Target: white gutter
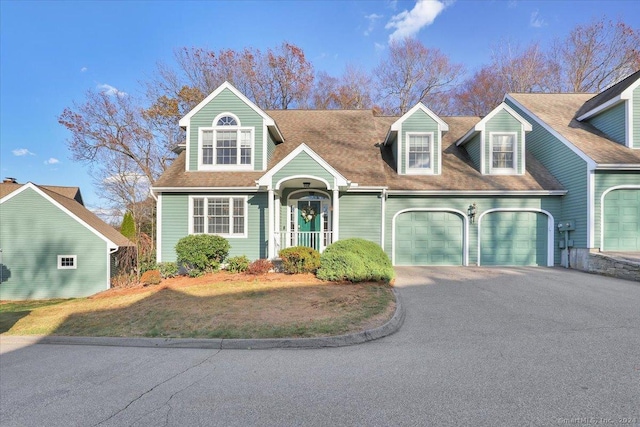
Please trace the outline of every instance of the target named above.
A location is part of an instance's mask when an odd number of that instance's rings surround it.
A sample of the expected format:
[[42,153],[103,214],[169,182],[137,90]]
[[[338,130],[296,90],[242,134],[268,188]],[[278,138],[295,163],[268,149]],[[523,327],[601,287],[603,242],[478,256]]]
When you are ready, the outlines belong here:
[[388,190],[387,193],[389,196],[396,195],[426,195],[449,196],[502,196],[506,195],[511,196],[559,196],[567,194],[568,190],[540,190],[518,191],[514,191],[506,190],[502,191],[490,190],[480,190],[476,191],[466,190],[452,190],[448,191],[444,190],[418,190],[414,191],[410,190]]

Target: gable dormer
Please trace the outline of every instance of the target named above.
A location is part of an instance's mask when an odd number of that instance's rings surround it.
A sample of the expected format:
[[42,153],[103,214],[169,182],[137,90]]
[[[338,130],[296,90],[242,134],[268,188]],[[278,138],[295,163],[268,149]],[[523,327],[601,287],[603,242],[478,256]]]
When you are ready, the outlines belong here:
[[385,145],[391,145],[398,174],[406,175],[417,174],[430,174],[437,175],[441,174],[441,155],[442,135],[449,130],[448,125],[434,113],[421,103],[419,103],[393,123],[385,141]]
[[482,174],[493,175],[523,175],[526,169],[525,158],[525,134],[532,130],[532,125],[505,103],[503,102],[482,119],[457,142],[456,146],[464,146],[474,164]]
[[577,114],[577,120],[587,122],[605,134],[614,141],[630,148],[640,149],[640,70],[587,101]]
[[225,82],[201,102],[179,121],[179,125],[186,130],[186,158],[185,166],[187,171],[261,171],[266,170],[269,156],[276,144],[284,140],[273,119],[229,83]]

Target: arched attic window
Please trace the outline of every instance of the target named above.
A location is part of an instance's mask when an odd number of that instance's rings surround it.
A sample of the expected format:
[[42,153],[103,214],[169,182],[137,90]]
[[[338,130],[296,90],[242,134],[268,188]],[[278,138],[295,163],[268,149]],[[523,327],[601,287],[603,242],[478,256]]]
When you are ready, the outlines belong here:
[[254,143],[253,138],[253,128],[241,128],[239,119],[230,113],[221,113],[213,122],[213,128],[201,128],[202,137],[201,165],[206,168],[208,166],[214,167],[219,166],[225,167],[238,166],[243,166],[248,167],[252,165],[253,160],[252,156]]

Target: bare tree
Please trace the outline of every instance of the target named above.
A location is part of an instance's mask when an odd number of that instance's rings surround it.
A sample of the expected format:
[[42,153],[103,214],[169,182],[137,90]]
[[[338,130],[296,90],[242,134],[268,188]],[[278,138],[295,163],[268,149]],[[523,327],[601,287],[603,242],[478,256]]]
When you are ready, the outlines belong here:
[[534,92],[545,92],[558,88],[559,74],[558,66],[540,47],[538,43],[533,43],[522,49],[519,45],[505,41],[493,49],[491,68],[503,84],[503,95],[507,92],[525,93]]
[[579,25],[572,30],[566,38],[555,42],[553,50],[556,61],[561,66],[562,80],[562,89],[566,91],[579,92],[599,92],[616,83],[636,71],[640,65],[640,33],[638,29],[634,29],[620,20],[615,22],[603,17],[584,25]]
[[376,87],[383,107],[387,113],[403,114],[420,100],[427,103],[429,98],[437,99],[436,95],[442,94],[450,89],[452,85],[461,74],[463,69],[462,65],[451,63],[447,56],[437,49],[426,48],[422,43],[414,39],[409,38],[399,41],[390,42],[388,54],[375,69]]
[[373,104],[371,93],[371,77],[360,68],[348,64],[344,73],[340,78],[333,77],[324,72],[320,72],[317,77],[312,100],[314,108],[321,109],[364,109],[371,108]]
[[486,66],[464,82],[456,89],[453,97],[453,108],[457,114],[464,115],[483,116],[487,114],[500,103],[504,95],[507,91],[504,82],[491,66]]

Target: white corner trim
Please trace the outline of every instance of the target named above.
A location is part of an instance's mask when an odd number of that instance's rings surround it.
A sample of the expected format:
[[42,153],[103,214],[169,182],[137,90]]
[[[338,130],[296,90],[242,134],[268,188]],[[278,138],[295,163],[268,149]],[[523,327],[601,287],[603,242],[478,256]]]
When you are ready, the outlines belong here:
[[479,215],[477,223],[478,223],[477,246],[477,265],[481,266],[481,221],[486,214],[494,212],[533,212],[545,214],[548,218],[547,247],[547,266],[551,268],[554,264],[554,257],[555,241],[554,237],[555,229],[555,221],[553,215],[549,212],[545,210],[536,208],[493,208],[485,211]]
[[395,256],[396,252],[395,248],[396,220],[399,215],[408,212],[447,212],[454,213],[461,216],[463,220],[463,266],[469,266],[469,220],[466,213],[456,209],[448,208],[408,208],[396,212],[392,218],[391,242],[392,244],[392,265],[396,266],[396,261]]
[[571,142],[551,127],[545,122],[516,100],[510,95],[506,94],[504,99],[508,99],[524,111],[535,121],[571,150],[587,163],[590,170],[596,167],[596,162],[588,156]]
[[593,248],[595,239],[595,170],[587,168],[587,201],[588,205],[587,212],[587,248]]
[[162,262],[162,234],[163,230],[162,225],[162,218],[163,210],[162,212],[163,197],[162,193],[159,193],[156,200],[156,262],[158,263]]
[[265,186],[269,189],[272,185],[273,176],[296,157],[303,152],[307,154],[330,174],[334,177],[334,185],[337,187],[343,187],[348,185],[349,183],[347,179],[325,160],[304,143],[302,143],[280,161],[271,169],[261,177],[259,178],[257,182],[259,186]]
[[[55,206],[101,239],[106,242],[109,249],[117,249],[119,246],[81,219],[72,212],[45,193],[39,187],[29,181],[19,189],[6,196],[0,200],[0,203],[4,203],[5,201],[9,200],[29,188],[34,191],[46,200],[50,202]],[[84,209],[88,209],[81,205]]]
[[604,240],[604,204],[605,196],[610,192],[615,190],[626,189],[636,189],[640,190],[640,185],[621,185],[615,186],[609,188],[602,192],[600,199],[600,251],[605,251]]

